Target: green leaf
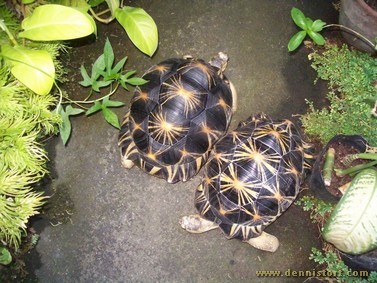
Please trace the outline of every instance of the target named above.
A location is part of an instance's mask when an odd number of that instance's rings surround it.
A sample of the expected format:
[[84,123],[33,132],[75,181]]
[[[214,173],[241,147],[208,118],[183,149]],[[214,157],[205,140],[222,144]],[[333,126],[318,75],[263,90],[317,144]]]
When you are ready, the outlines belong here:
[[324,45],[325,44],[325,40],[322,35],[316,32],[310,30],[309,32],[308,30],[308,34],[316,44],[320,45]]
[[127,60],[127,57],[125,57],[117,63],[113,69],[112,72],[117,74],[118,73],[122,70]]
[[311,18],[306,17],[305,20],[305,24],[307,28],[306,27],[307,32],[309,29],[310,31],[313,24],[313,20],[309,19]]
[[102,105],[99,101],[95,101],[94,105],[88,109],[86,113],[84,114],[87,116],[88,116],[97,112],[102,109]]
[[71,7],[76,9],[82,12],[83,13],[87,13],[90,7],[91,7],[90,4],[88,4],[86,0],[54,0],[53,4],[58,4]]
[[96,60],[93,65],[92,68],[91,78],[92,82],[96,81],[103,73],[106,67],[105,59],[105,55],[103,54],[101,54]]
[[125,82],[134,86],[141,85],[142,85],[148,82],[148,81],[142,78],[134,77],[133,78],[127,79],[126,78]]
[[26,4],[24,5],[30,4],[36,1],[34,0],[22,0],[22,4]]
[[62,122],[59,127],[59,130],[62,141],[65,146],[71,134],[71,123],[69,117],[69,115],[64,111],[63,107],[60,107],[58,111],[59,114],[61,118]]
[[65,110],[65,112],[66,112],[68,116],[74,116],[80,114],[84,112],[84,110],[80,108],[74,108],[70,105],[68,105]]
[[117,116],[114,112],[109,109],[105,107],[102,110],[102,112],[106,121],[111,125],[118,129],[120,129],[120,125],[119,120]]
[[53,61],[49,53],[44,50],[35,50],[20,46],[13,47],[9,45],[2,45],[1,50],[1,54],[6,61],[12,66],[11,69],[12,74],[24,85],[39,95],[46,95],[51,91],[55,78],[55,69]]
[[296,25],[300,27],[301,29],[306,30],[308,28],[306,24],[306,18],[302,11],[297,8],[293,7],[291,10],[291,16]]
[[84,37],[96,32],[96,26],[94,20],[87,14],[83,13],[76,9],[62,5],[50,4],[47,4],[36,7],[31,16],[24,19],[22,23],[23,32],[19,33],[19,36],[25,38],[36,41],[45,41],[66,40]]
[[115,57],[114,54],[113,49],[110,42],[108,38],[107,38],[105,43],[104,50],[104,58],[105,68],[107,72],[107,74],[110,74],[111,72]]
[[154,21],[150,15],[142,9],[126,6],[121,9],[120,8],[116,9],[115,14],[116,18],[126,31],[130,39],[137,48],[147,55],[152,56],[155,52],[157,48],[158,44],[158,32],[157,27]]
[[91,7],[95,7],[105,2],[105,0],[89,0],[88,3]]
[[12,257],[9,251],[4,247],[0,247],[0,264],[5,265],[7,265],[11,263],[12,261]]
[[92,89],[97,92],[100,92],[100,88],[105,87],[111,84],[112,82],[112,80],[106,80],[104,81],[95,81],[92,85]]
[[353,255],[360,254],[373,250],[377,247],[377,227],[376,223],[377,215],[377,171],[374,169],[365,169],[356,175],[335,208],[323,229],[322,234],[325,240],[333,244],[340,250]]
[[313,32],[317,32],[322,31],[323,27],[327,24],[326,23],[319,19],[318,19],[314,21],[311,27],[311,29]]
[[84,80],[79,82],[79,84],[85,87],[87,87],[91,85],[92,85],[92,81],[87,72],[84,66],[82,64],[80,67],[80,72]]
[[123,102],[110,100],[109,97],[105,97],[103,100],[103,101],[102,105],[106,107],[120,107],[124,105],[124,103]]
[[126,72],[126,74],[122,76],[122,80],[126,80],[127,79],[135,74],[136,74],[137,71],[135,70],[130,71]]
[[119,0],[106,0],[107,5],[108,4],[112,17],[115,17],[115,12],[118,7],[119,9],[120,4]]
[[290,40],[288,44],[288,50],[290,51],[294,51],[302,42],[306,36],[306,31],[300,31],[294,35]]

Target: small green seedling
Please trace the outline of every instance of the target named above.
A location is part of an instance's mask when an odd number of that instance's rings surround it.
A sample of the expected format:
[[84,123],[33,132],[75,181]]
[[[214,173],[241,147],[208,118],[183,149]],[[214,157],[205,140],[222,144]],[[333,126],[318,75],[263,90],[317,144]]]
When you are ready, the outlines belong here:
[[297,8],[293,7],[291,10],[291,17],[296,25],[302,30],[293,35],[288,44],[288,49],[290,52],[296,50],[300,46],[304,39],[308,36],[318,45],[325,45],[325,39],[320,33],[324,28],[334,27],[342,29],[355,35],[364,41],[368,44],[375,50],[377,50],[377,44],[375,44],[365,37],[359,33],[345,26],[338,24],[327,24],[323,21],[319,19],[314,21],[311,19],[305,16],[303,12]]

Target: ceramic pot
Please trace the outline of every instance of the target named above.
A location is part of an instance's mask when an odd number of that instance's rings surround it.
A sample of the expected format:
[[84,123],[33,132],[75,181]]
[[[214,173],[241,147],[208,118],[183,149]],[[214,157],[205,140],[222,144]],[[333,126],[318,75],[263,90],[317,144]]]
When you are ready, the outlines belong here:
[[[341,0],[340,4],[339,19],[339,24],[343,25],[350,28],[368,38],[371,42],[375,43],[375,39],[377,36],[377,11],[370,6],[363,0]],[[373,48],[358,37],[346,31],[341,31],[347,43],[355,47],[361,51],[372,53],[377,53]]]
[[341,195],[336,195],[329,192],[326,187],[323,179],[322,172],[322,167],[327,150],[333,145],[338,143],[352,147],[360,152],[365,152],[367,145],[367,141],[362,137],[358,135],[337,135],[331,139],[321,151],[317,157],[312,167],[312,171],[311,175],[309,179],[309,185],[308,183],[310,189],[316,197],[325,200],[325,201],[336,202],[340,199]]

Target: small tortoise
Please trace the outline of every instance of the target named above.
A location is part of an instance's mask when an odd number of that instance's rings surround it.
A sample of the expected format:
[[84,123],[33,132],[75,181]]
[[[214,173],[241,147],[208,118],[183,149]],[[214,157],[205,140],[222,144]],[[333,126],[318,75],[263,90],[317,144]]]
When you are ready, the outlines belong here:
[[171,183],[188,180],[195,176],[207,160],[213,146],[226,132],[229,126],[232,114],[235,109],[235,90],[223,74],[228,61],[228,56],[221,52],[208,63],[200,59],[185,58],[181,59],[168,59],[150,68],[142,77],[149,82],[137,88],[131,101],[130,109],[126,114],[120,130],[118,143],[121,149],[122,163],[126,168],[131,168],[134,164],[151,174],[164,179]]
[[201,233],[219,227],[227,237],[240,239],[259,249],[274,252],[279,246],[278,238],[263,231],[265,227],[277,219],[294,201],[300,190],[300,186],[309,167],[312,148],[302,140],[298,132],[291,121],[287,120],[274,121],[263,113],[240,123],[236,130],[228,134],[217,143],[205,168],[204,177],[195,194],[195,205],[200,214],[183,217],[180,222],[182,227],[191,233]]

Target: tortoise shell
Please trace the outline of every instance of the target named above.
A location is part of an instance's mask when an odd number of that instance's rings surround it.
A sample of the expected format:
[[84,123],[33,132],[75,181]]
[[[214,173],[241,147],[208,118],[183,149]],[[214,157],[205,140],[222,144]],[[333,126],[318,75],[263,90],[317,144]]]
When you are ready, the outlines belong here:
[[129,110],[124,117],[119,136],[119,143],[123,160],[129,160],[147,172],[164,179],[171,183],[188,180],[195,176],[207,160],[212,147],[227,131],[232,115],[232,95],[229,84],[219,69],[200,59],[168,59],[150,68],[142,77],[149,83],[136,88]]
[[195,206],[202,217],[218,224],[220,228],[228,238],[236,238],[246,241],[261,234],[265,227],[277,219],[291,204],[299,193],[301,184],[309,166],[311,147],[303,141],[292,122],[288,120],[273,121],[268,116],[261,114],[247,120],[239,125],[236,130],[228,134],[217,143],[208,162],[205,167],[205,172],[202,182],[198,187],[195,194]]

